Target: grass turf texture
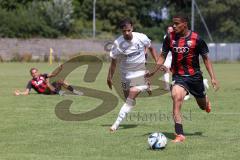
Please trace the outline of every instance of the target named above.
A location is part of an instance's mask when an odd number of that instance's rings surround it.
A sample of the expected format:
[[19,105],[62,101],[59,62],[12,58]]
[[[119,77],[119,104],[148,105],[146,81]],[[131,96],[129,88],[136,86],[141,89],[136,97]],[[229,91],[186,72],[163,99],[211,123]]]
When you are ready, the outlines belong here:
[[[64,97],[39,95],[34,93],[29,96],[23,96],[17,97],[12,94],[15,88],[24,88],[28,80],[30,79],[29,70],[32,66],[39,68],[42,73],[48,73],[54,70],[57,64],[50,65],[45,63],[0,63],[0,70],[1,79],[0,84],[0,100],[1,104],[0,111],[0,159],[9,159],[26,160],[31,159],[38,160],[87,159],[139,159],[162,159],[167,160],[192,159],[196,160],[205,159],[216,159],[220,160],[231,159],[239,159],[240,138],[239,137],[240,129],[239,124],[240,118],[239,101],[238,97],[240,93],[239,81],[240,77],[239,70],[240,64],[215,64],[214,67],[219,81],[221,85],[221,89],[216,93],[211,89],[207,92],[212,103],[212,111],[209,115],[198,108],[194,99],[184,102],[182,110],[184,117],[184,128],[187,140],[182,144],[174,144],[169,141],[173,138],[173,123],[171,119],[171,99],[168,93],[159,97],[141,98],[137,99],[137,106],[116,133],[110,134],[108,129],[115,119],[123,102],[120,100],[117,108],[105,115],[95,119],[87,121],[63,121],[57,118],[54,111],[57,103],[64,99],[72,99],[74,102],[71,108],[71,112],[77,113],[92,109],[102,102],[100,100],[92,98],[73,96]],[[106,77],[109,64],[104,64],[103,68],[97,79],[94,83],[85,83],[82,78],[85,73],[86,67],[84,66],[79,68],[74,71],[67,77],[67,81],[71,84],[102,90],[116,94],[107,88],[106,81]],[[153,151],[148,148],[147,142],[147,138],[149,134],[156,131],[164,133],[168,138],[168,144],[165,150],[159,151]],[[157,115],[157,119],[148,118],[153,113]],[[208,77],[204,68],[205,77]]]

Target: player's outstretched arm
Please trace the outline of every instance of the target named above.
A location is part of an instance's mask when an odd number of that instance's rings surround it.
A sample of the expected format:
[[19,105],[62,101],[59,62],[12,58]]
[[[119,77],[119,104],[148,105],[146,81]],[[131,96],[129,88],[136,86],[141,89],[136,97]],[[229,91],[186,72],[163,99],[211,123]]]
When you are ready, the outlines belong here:
[[57,70],[58,71],[48,74],[48,76],[46,77],[51,78],[57,76],[62,70],[63,69],[63,65],[60,65]]
[[204,63],[209,74],[211,78],[211,82],[214,89],[216,92],[219,88],[219,83],[217,79],[216,78],[213,68],[211,61],[208,56],[207,54],[206,54],[202,56],[203,60]]
[[113,59],[112,59],[109,69],[107,80],[107,83],[109,88],[112,89],[112,78],[114,74],[116,67],[117,60]]
[[29,95],[30,90],[28,89],[27,89],[24,91],[15,90],[14,92],[14,95],[18,96],[21,95]]

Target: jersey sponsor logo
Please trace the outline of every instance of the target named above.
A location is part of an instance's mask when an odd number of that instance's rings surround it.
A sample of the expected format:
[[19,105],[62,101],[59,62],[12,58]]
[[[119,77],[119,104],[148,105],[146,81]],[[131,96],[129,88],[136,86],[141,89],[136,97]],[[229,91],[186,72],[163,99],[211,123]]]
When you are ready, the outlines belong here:
[[130,58],[136,56],[140,54],[140,52],[134,52],[125,56],[128,57]]
[[35,85],[38,85],[36,86],[43,84],[41,83],[45,82],[45,78],[41,76],[36,80],[34,81]]
[[43,82],[43,80],[37,80],[39,81],[35,81],[36,86],[37,85],[41,85]]
[[190,49],[188,48],[190,47],[173,47],[173,51],[179,53],[188,53]]
[[135,45],[131,43],[124,41],[121,43],[120,43],[119,47],[122,51],[123,52],[124,52],[125,54],[126,50],[131,49],[135,49],[140,50],[140,44],[135,44]]
[[192,43],[192,41],[187,41],[188,48],[189,47],[191,47]]

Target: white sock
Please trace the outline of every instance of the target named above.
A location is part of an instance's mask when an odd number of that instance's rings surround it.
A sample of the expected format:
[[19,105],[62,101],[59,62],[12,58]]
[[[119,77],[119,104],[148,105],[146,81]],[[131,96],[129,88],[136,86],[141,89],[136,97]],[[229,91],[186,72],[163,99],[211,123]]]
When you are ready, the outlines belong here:
[[203,79],[203,83],[204,83],[205,90],[209,89],[208,80],[207,79]]
[[83,95],[83,92],[73,89],[73,93],[80,96]]
[[131,111],[135,104],[135,100],[129,98],[128,97],[126,101],[121,108],[118,116],[115,122],[112,126],[113,129],[117,129],[122,121],[124,120],[127,114]]
[[170,75],[167,71],[163,76],[163,80],[165,85],[165,89],[168,90],[170,90],[170,85],[169,84],[170,80],[169,82],[170,76]]

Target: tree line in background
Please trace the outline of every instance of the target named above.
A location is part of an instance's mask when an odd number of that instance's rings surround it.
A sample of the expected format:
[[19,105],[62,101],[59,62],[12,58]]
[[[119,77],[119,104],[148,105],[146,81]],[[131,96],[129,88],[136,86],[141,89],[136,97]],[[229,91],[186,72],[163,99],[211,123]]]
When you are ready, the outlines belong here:
[[[52,38],[62,37],[81,38],[88,38],[92,36],[93,0],[0,0],[0,37],[21,38],[43,37]],[[112,39],[115,35],[119,34],[118,31],[117,25],[120,20],[125,17],[130,17],[134,22],[134,27],[136,31],[146,33],[153,41],[162,41],[162,37],[164,36],[167,26],[171,24],[171,16],[179,12],[183,12],[191,17],[191,0],[140,0],[136,1],[128,0],[96,0],[96,37],[99,39]],[[211,0],[205,1],[195,0],[197,3],[207,24],[215,42],[239,42],[240,32],[240,18],[237,12],[240,5],[240,0]],[[195,30],[208,41],[207,33],[197,13],[195,13]]]

